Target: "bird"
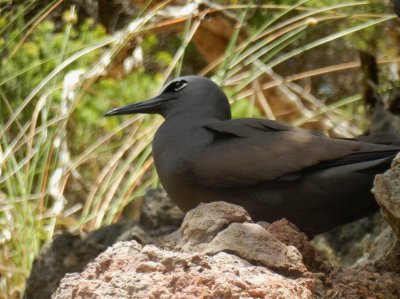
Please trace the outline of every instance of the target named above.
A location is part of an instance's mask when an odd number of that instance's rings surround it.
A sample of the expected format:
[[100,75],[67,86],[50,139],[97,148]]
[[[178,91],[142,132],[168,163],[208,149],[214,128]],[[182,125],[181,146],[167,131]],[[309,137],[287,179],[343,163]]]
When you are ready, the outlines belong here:
[[152,144],[152,153],[156,169],[162,185],[172,200],[185,213],[201,203],[223,201],[242,206],[255,221],[273,222],[285,217],[311,238],[318,234],[328,231],[342,224],[348,223],[371,214],[379,209],[371,191],[375,175],[388,169],[392,160],[400,150],[399,146],[372,143],[350,139],[332,138],[318,132],[296,127],[284,122],[269,119],[243,118],[232,119],[229,101],[222,89],[212,80],[201,76],[191,75],[177,78],[167,83],[158,95],[148,100],[113,109],[103,115],[110,116],[140,113],[161,115],[165,120],[156,131]]

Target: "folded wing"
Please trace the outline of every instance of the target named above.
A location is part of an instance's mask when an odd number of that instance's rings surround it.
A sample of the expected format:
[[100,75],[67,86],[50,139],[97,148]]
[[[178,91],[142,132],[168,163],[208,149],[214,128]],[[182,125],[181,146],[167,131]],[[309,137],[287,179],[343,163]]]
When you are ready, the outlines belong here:
[[210,130],[214,137],[213,141],[203,150],[194,156],[193,174],[199,184],[217,187],[247,186],[266,181],[281,179],[295,175],[301,175],[301,171],[314,167],[331,167],[351,163],[387,157],[400,150],[396,147],[367,143],[350,140],[329,138],[319,133],[297,128],[284,123],[269,120],[247,119],[237,119],[207,125],[205,129]]

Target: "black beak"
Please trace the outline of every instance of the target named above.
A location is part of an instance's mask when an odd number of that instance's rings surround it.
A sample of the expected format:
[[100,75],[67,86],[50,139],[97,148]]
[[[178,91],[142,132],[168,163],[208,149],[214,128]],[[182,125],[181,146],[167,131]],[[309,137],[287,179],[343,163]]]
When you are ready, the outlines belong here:
[[123,107],[113,109],[105,113],[104,116],[124,115],[128,114],[141,113],[149,114],[160,113],[161,108],[162,104],[167,100],[158,96],[149,100],[133,104],[128,105]]

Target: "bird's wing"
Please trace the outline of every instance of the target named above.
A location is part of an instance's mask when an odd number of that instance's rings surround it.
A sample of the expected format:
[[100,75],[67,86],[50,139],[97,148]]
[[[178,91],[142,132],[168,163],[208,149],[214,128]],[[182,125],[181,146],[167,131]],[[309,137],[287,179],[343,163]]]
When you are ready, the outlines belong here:
[[263,181],[290,178],[304,169],[315,166],[332,167],[323,163],[330,161],[336,161],[360,152],[364,153],[361,160],[368,160],[369,153],[380,156],[387,157],[388,153],[378,154],[385,151],[386,145],[371,145],[367,146],[363,143],[355,141],[330,138],[318,133],[294,127],[284,123],[269,120],[247,119],[237,119],[210,124],[205,126],[207,130],[211,131],[214,137],[213,141],[193,157],[192,173],[199,184],[218,187],[241,186],[257,184]]
[[363,136],[359,136],[352,139],[357,141],[364,142],[378,144],[384,144],[389,145],[400,146],[400,134],[398,134],[387,132],[382,132],[380,133],[376,133],[369,135]]

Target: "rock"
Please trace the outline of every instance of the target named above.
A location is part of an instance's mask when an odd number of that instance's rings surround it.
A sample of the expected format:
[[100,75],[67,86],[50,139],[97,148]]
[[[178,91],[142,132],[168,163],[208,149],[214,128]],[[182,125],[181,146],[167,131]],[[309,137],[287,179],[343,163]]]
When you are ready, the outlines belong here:
[[181,224],[184,217],[184,213],[172,202],[168,196],[165,191],[158,189],[154,189],[147,192],[142,204],[141,209],[140,220],[140,224],[147,230],[151,230],[156,236],[164,235],[173,231],[177,229]]
[[331,270],[331,266],[311,244],[308,239],[305,233],[300,232],[296,226],[285,219],[281,219],[271,224],[263,224],[263,227],[269,232],[276,238],[280,241],[287,245],[291,245],[298,249],[302,256],[304,262],[308,269],[318,272],[320,271],[325,272]]
[[395,272],[400,277],[400,241],[396,237],[392,229],[389,226],[376,240],[374,246],[371,251],[370,257],[367,263],[373,265],[373,267],[379,271],[384,271]]
[[253,223],[244,208],[223,202],[214,202],[200,205],[195,209],[187,213],[180,229],[172,235],[174,250],[161,249],[151,245],[143,247],[134,241],[119,243],[101,255],[80,274],[67,275],[53,298],[69,298],[73,293],[76,299],[82,297],[103,298],[106,294],[112,298],[250,298],[258,297],[265,298],[311,298],[315,282],[302,261],[302,256],[295,247],[286,245],[273,236],[270,232],[258,224]]
[[399,239],[400,237],[400,154],[398,154],[394,160],[392,164],[391,169],[382,174],[375,177],[374,187],[373,191],[376,199],[378,203],[381,208],[381,212],[386,222],[392,227],[396,234]]
[[51,243],[42,248],[41,253],[36,257],[32,266],[32,270],[27,282],[24,298],[28,299],[33,298],[45,299],[50,297],[58,287],[60,280],[64,277],[65,273],[72,272],[81,272],[87,264],[91,260],[106,249],[103,245],[92,242],[86,242],[77,236],[67,232],[56,237]]
[[249,223],[252,221],[248,214],[242,207],[224,202],[213,202],[206,204],[201,204],[196,208],[188,212],[185,217],[179,232],[173,235],[176,245],[174,249],[186,252],[200,252],[206,254],[215,254],[222,251],[234,254],[246,260],[257,264],[261,264],[277,272],[287,275],[301,276],[308,272],[302,261],[302,257],[298,250],[294,247],[285,245],[259,224]]
[[187,299],[204,298],[313,298],[312,293],[313,283],[312,279],[303,277],[295,279],[282,276],[262,266],[254,265],[234,255],[222,252],[209,256],[197,253],[177,252],[163,250],[151,245],[142,246],[134,241],[117,243],[99,256],[81,273],[68,274],[62,281],[59,288],[52,298],[56,299],[77,298],[183,298]]
[[255,264],[260,264],[281,274],[289,276],[300,276],[310,274],[302,261],[303,259],[297,248],[291,246],[287,246],[258,224],[248,223],[233,223],[222,231],[209,243],[199,248],[202,253],[213,254],[223,251],[231,253]]
[[181,237],[177,246],[183,250],[196,247],[196,245],[209,242],[222,230],[232,223],[237,223],[252,222],[252,221],[248,213],[242,207],[224,202],[212,202],[207,204],[201,204],[196,208],[188,212],[187,213],[182,223],[180,230]]
[[334,271],[328,278],[326,284],[329,289],[326,294],[326,298],[344,298],[348,299],[371,298],[375,298],[396,299],[400,298],[400,277],[389,272],[381,273],[364,270],[349,269],[342,271]]
[[317,236],[311,241],[312,244],[322,256],[332,264],[346,268],[352,267],[360,258],[364,258],[366,254],[368,254],[372,248],[376,238],[380,235],[387,225],[380,214],[376,212],[376,214],[338,227],[330,231]]
[[[187,213],[180,228],[164,238],[158,238],[158,248],[154,245],[141,245],[135,240],[117,243],[99,256],[84,269],[81,273],[70,273],[65,276],[53,298],[234,298],[368,298],[400,298],[400,244],[393,231],[389,226],[381,233],[373,234],[370,242],[364,243],[364,255],[350,270],[335,266],[323,258],[308,240],[306,236],[287,220],[282,219],[273,223],[254,223],[243,208],[224,202],[214,202],[200,205],[195,209]],[[91,234],[94,244],[111,244],[128,233],[117,226],[103,230],[114,230],[115,236],[98,231]],[[67,246],[68,240],[60,245],[64,249],[62,257],[52,259],[61,264],[76,263],[76,258],[66,258],[76,251]],[[337,239],[344,245],[351,231],[362,235],[362,230],[371,226],[357,223],[357,230],[348,229],[345,237]],[[147,220],[142,229],[151,227],[150,232],[159,231],[159,225],[166,225],[164,221],[158,222]],[[85,249],[94,252],[103,249],[95,247]],[[154,217],[163,217],[156,212]],[[42,280],[43,285],[47,282]]]
[[90,233],[85,237],[67,232],[62,233],[54,238],[52,242],[43,247],[39,255],[35,258],[29,278],[28,278],[24,297],[28,299],[32,298],[39,299],[48,299],[56,290],[62,277],[67,273],[76,272],[80,272],[84,269],[86,265],[109,247],[119,241],[131,240],[135,240],[142,244],[159,243],[165,235],[177,230],[183,218],[183,214],[170,200],[164,191],[156,190],[151,190],[144,197],[141,209],[141,216],[139,221],[129,220],[124,220],[115,224],[103,227]]
[[361,268],[367,268],[369,267],[375,269],[375,271],[384,272],[392,272],[400,274],[400,242],[393,231],[388,225],[375,240],[369,246],[365,251],[364,256],[357,261],[354,265],[354,267]]

